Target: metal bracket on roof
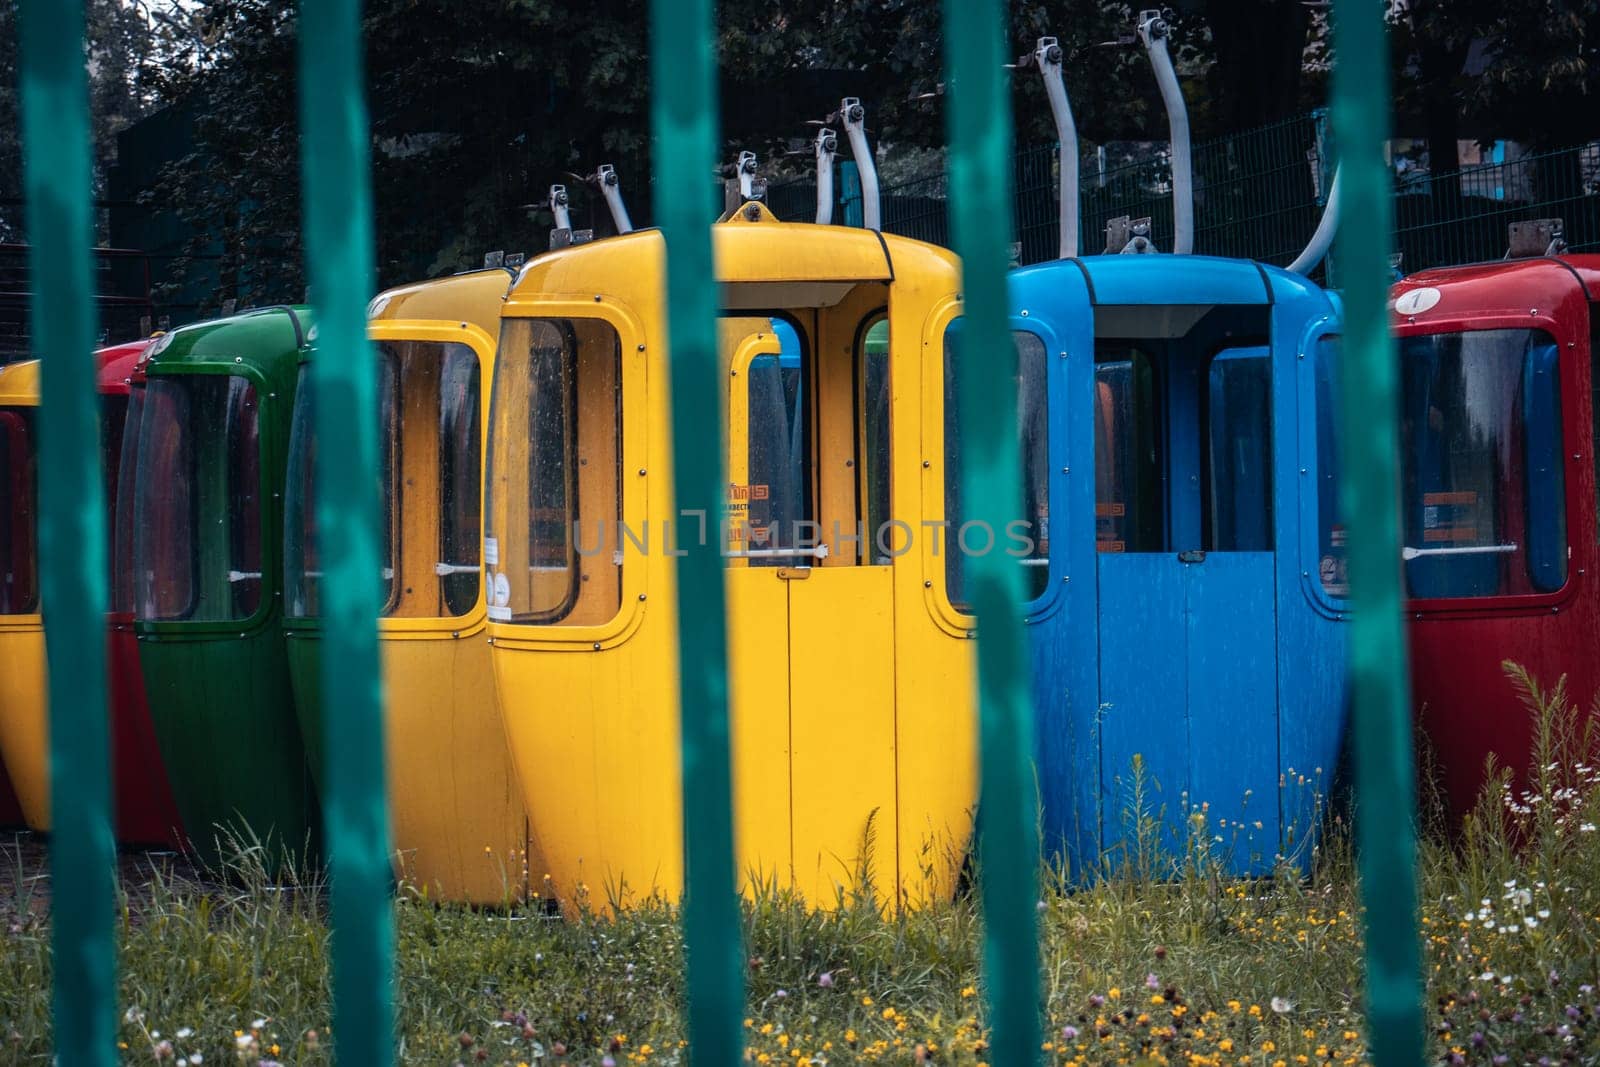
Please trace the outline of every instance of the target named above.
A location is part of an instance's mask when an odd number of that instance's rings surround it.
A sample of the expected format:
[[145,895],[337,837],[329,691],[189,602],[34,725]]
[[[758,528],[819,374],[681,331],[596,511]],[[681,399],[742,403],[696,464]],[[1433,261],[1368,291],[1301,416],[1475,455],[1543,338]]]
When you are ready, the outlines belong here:
[[1508,251],[1505,258],[1509,259],[1553,255],[1558,255],[1566,251],[1568,246],[1564,238],[1564,220],[1559,217],[1511,222],[1508,228]]
[[742,150],[735,165],[734,176],[725,183],[725,210],[731,213],[747,202],[766,200],[767,182],[757,174],[757,157],[753,151]]
[[485,252],[483,259],[483,267],[486,269],[504,268],[506,255],[504,250]]
[[1105,254],[1137,254],[1152,253],[1156,250],[1151,238],[1151,218],[1145,217],[1135,219],[1127,215],[1107,220]]
[[817,192],[816,223],[823,225],[831,224],[834,210],[834,169],[837,152],[837,134],[833,129],[823,128],[818,130],[815,145]]
[[620,191],[620,183],[613,164],[600,164],[595,176],[595,180],[610,211],[618,234],[630,233],[634,228],[623,201]]
[[1066,258],[1077,257],[1079,244],[1079,145],[1075,123],[1066,92],[1063,74],[1063,52],[1056,37],[1046,36],[1038,39],[1035,51],[1029,58],[1041,71],[1058,136],[1059,173],[1059,257]]
[[880,192],[875,160],[866,135],[864,108],[859,98],[845,97],[841,102],[838,114],[848,136],[861,185],[864,227],[873,230],[882,230]]

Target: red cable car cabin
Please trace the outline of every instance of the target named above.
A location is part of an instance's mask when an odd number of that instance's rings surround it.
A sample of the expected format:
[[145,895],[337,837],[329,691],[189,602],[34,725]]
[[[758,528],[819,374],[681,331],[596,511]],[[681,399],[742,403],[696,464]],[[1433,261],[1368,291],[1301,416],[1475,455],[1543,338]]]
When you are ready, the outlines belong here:
[[1502,665],[1508,661],[1525,667],[1547,690],[1566,674],[1569,696],[1587,718],[1600,688],[1600,584],[1597,579],[1596,427],[1592,402],[1594,302],[1600,295],[1600,256],[1542,256],[1417,273],[1393,288],[1393,322],[1400,358],[1401,529],[1416,713],[1425,748],[1430,749],[1448,809],[1457,818],[1478,801],[1489,756],[1525,781],[1535,749],[1536,724]]
[[115,824],[116,839],[124,844],[178,845],[182,843],[181,822],[158,746],[146,697],[134,627],[132,552],[133,530],[133,485],[137,462],[138,429],[144,396],[142,371],[137,370],[154,338],[98,350],[97,384],[102,412],[101,447],[110,536],[111,592],[108,617],[108,687],[111,718]]

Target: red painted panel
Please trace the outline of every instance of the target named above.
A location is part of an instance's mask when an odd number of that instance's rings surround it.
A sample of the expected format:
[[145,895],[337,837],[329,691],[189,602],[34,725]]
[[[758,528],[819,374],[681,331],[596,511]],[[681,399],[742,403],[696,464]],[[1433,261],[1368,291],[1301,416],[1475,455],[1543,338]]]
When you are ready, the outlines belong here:
[[[180,846],[183,840],[181,821],[155,737],[143,680],[131,615],[108,614],[108,674],[116,830],[117,840],[129,844]],[[97,388],[104,397],[126,397],[139,362],[154,341],[149,339],[99,350]],[[117,471],[107,470],[108,531],[114,529],[116,513]],[[117,454],[114,448],[108,453],[108,461]]]

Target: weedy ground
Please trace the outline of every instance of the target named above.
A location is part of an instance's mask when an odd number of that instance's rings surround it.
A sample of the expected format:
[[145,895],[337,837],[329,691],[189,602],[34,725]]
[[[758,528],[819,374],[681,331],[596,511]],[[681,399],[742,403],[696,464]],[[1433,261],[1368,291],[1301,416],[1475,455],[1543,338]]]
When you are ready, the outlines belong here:
[[[1222,876],[1204,846],[1164,863],[1144,850],[1155,820],[1134,811],[1136,855],[1081,889],[1047,878],[1039,905],[1044,1061],[1055,1064],[1352,1065],[1366,1062],[1361,912],[1347,818],[1334,813],[1306,875],[1286,867],[1274,877],[1242,882]],[[1430,1057],[1444,1063],[1600,1063],[1600,772],[1569,739],[1580,716],[1560,685],[1548,693],[1518,675],[1542,734],[1538,765],[1517,785],[1497,775],[1474,815],[1452,827],[1431,826],[1421,842],[1419,927]],[[575,1065],[687,1062],[681,1007],[683,953],[676,913],[650,901],[610,918],[591,908],[562,920],[530,906],[480,910],[442,906],[403,890],[396,901],[398,1046],[404,1062]],[[126,1062],[317,1063],[332,1059],[325,892],[315,879],[269,882],[256,849],[243,847],[226,871],[198,873],[171,858],[125,858],[119,900],[119,1042]],[[810,911],[774,892],[745,903],[748,1058],[762,1064],[988,1063],[978,903],[969,895],[897,916],[887,913],[865,885],[828,911]],[[0,865],[0,1035],[0,1063],[48,1063],[51,1043],[48,878],[41,846],[18,838]]]

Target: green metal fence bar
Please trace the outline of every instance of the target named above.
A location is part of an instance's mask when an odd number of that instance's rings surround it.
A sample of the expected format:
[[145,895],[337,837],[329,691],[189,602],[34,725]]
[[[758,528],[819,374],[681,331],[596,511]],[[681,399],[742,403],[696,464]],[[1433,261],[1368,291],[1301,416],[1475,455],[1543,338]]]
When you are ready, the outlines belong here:
[[106,668],[106,531],[97,440],[99,430],[92,351],[95,325],[91,294],[91,164],[83,5],[69,0],[26,0],[20,6],[20,74],[27,216],[35,294],[32,306],[34,352],[43,357],[39,455],[41,600],[47,626],[52,839],[53,1011],[57,1063],[67,1066],[114,1063],[116,1022],[113,865]]
[[720,409],[717,346],[713,250],[705,212],[706,176],[713,172],[719,140],[713,0],[651,0],[652,123],[657,172],[654,211],[666,241],[666,294],[675,512],[680,519],[677,597],[685,870],[684,924],[688,1031],[694,1064],[701,1067],[737,1064],[742,1056],[743,960],[733,847],[724,582],[720,553],[704,543],[689,543],[689,529],[716,529],[723,492],[723,433]]
[[319,356],[313,360],[310,378],[315,392],[317,530],[325,576],[322,586],[325,651],[321,659],[323,704],[326,710],[325,833],[331,869],[333,1028],[339,1058],[344,1063],[377,1065],[392,1062],[394,1051],[393,981],[394,943],[377,619],[381,605],[375,355],[367,339],[365,310],[375,281],[367,118],[363,94],[359,0],[307,0],[300,5],[299,48],[301,147],[307,272],[316,306]]
[[1382,3],[1377,0],[1338,0],[1334,7],[1334,43],[1338,60],[1334,77],[1333,122],[1344,165],[1341,220],[1358,220],[1339,230],[1341,272],[1346,281],[1344,354],[1341,363],[1341,510],[1347,521],[1352,616],[1350,675],[1354,703],[1357,837],[1366,929],[1366,994],[1372,1059],[1379,1067],[1421,1064],[1423,1056],[1422,993],[1417,909],[1415,800],[1398,526],[1398,364],[1387,321],[1388,260],[1393,209],[1391,184],[1382,149],[1389,121],[1388,58]]
[[[1010,100],[1004,72],[1005,6],[995,0],[944,0],[947,81],[960,88],[948,96],[951,234],[963,264],[965,358],[958,361],[958,385],[963,433],[962,495],[970,504],[969,521],[985,524],[993,535],[1023,513],[1016,422],[1016,353],[1007,324],[1007,275],[1012,227],[1012,134]],[[1040,1016],[1036,901],[1039,893],[1036,789],[1034,785],[1028,651],[1020,617],[1021,570],[1007,553],[992,551],[969,559],[973,605],[978,619],[977,647],[981,762],[979,880],[986,933],[984,966],[992,1034],[992,1063],[1011,1065],[1039,1062]]]

